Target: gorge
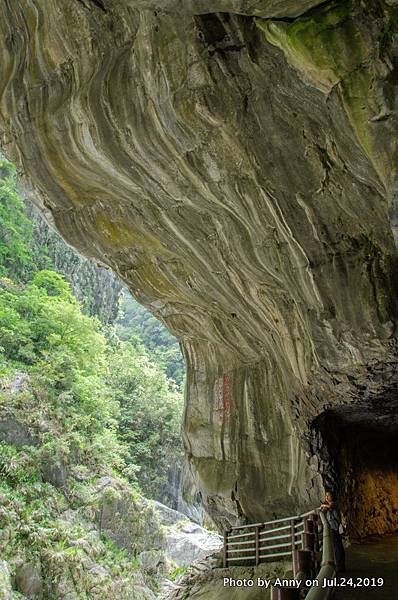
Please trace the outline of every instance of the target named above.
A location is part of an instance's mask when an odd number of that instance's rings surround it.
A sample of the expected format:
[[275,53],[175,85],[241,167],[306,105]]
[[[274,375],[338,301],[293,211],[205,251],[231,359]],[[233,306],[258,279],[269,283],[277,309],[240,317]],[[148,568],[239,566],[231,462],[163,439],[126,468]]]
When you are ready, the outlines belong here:
[[[152,311],[182,343],[187,369],[186,399],[183,436],[189,469],[207,512],[219,527],[318,507],[325,485],[339,490],[354,538],[397,529],[398,459],[389,451],[397,442],[397,338],[398,297],[397,208],[398,6],[396,0],[321,2],[314,0],[196,0],[158,2],[154,0],[4,0],[0,9],[0,149],[17,165],[29,196],[66,240],[83,254],[114,270],[140,303]],[[352,501],[357,493],[366,500],[367,514]]]

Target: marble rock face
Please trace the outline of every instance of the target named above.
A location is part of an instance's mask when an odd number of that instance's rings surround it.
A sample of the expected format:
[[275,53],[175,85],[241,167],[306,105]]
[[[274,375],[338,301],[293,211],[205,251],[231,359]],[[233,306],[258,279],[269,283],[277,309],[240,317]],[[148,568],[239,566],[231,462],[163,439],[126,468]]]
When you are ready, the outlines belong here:
[[2,151],[19,166],[30,196],[69,243],[84,254],[114,269],[140,302],[154,312],[181,341],[187,363],[187,393],[183,432],[188,462],[207,509],[219,525],[304,510],[319,504],[323,488],[318,451],[311,450],[311,423],[329,407],[360,404],[363,397],[382,406],[384,395],[397,381],[396,337],[398,258],[393,236],[397,228],[397,124],[398,80],[397,9],[392,2],[319,2],[308,0],[168,0],[164,2],[153,0],[13,0],[0,6],[0,142]]

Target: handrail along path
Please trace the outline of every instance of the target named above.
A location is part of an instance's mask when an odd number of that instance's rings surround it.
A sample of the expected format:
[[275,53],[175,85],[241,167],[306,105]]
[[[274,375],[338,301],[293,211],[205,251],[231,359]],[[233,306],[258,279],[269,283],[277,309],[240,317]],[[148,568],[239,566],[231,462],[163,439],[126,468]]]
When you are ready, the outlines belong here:
[[[292,561],[294,577],[304,582],[308,579],[314,579],[314,584],[305,596],[306,600],[325,600],[331,596],[331,588],[323,587],[324,578],[333,578],[336,572],[334,562],[333,549],[330,528],[325,515],[313,510],[302,514],[258,523],[234,526],[224,532],[223,563],[225,568],[232,566],[258,565],[263,562],[283,560],[290,556]],[[282,588],[273,588],[272,597],[279,600],[286,598],[303,598],[303,584],[301,590],[287,590],[285,595]]]

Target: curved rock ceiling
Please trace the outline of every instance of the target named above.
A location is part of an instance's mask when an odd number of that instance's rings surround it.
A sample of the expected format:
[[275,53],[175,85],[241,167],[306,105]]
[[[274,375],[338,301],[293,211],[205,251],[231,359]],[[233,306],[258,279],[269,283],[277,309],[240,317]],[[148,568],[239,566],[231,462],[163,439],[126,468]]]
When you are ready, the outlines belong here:
[[151,309],[181,340],[187,363],[187,402],[183,429],[188,459],[206,506],[219,524],[244,515],[251,520],[317,505],[323,488],[316,459],[307,440],[312,419],[329,406],[359,402],[362,396],[381,395],[396,379],[396,338],[398,259],[393,237],[395,224],[398,57],[395,2],[321,2],[305,1],[171,0],[167,2],[114,0],[4,0],[0,8],[0,137],[2,150],[18,164],[32,196],[70,244],[115,270],[142,303]]
[[[324,0],[211,0],[165,0],[161,2],[154,0],[127,0],[126,3],[132,7],[145,9],[160,10],[170,13],[187,14],[196,15],[221,12],[263,17],[267,18],[272,17],[284,18],[289,17],[296,17],[317,6],[323,3]],[[104,7],[106,3],[102,3]]]

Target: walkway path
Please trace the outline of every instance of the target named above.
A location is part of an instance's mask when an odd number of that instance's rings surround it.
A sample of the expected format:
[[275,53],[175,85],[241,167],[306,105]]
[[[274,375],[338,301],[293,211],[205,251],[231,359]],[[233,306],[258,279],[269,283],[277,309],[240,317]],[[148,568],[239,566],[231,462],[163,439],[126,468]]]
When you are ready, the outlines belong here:
[[335,600],[393,600],[398,599],[398,535],[394,535],[381,538],[370,538],[366,544],[354,544],[349,547],[347,551],[347,569],[346,578],[352,577],[354,582],[359,578],[377,578],[381,577],[385,580],[383,587],[361,587],[353,588],[349,587],[339,588],[334,597]]

